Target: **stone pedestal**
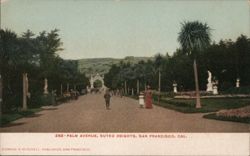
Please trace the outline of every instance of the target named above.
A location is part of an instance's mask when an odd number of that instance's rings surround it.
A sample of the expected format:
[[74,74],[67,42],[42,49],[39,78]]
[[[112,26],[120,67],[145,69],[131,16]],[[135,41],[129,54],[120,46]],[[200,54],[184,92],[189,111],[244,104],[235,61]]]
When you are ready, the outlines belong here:
[[218,94],[218,89],[217,85],[214,85],[213,88],[213,94],[216,95]]
[[143,108],[145,103],[144,102],[144,95],[141,93],[140,92],[139,98],[139,102],[140,108]]
[[207,91],[208,92],[212,92],[213,91],[213,87],[212,83],[208,83],[207,86],[206,92]]
[[173,92],[175,93],[179,92],[177,90],[177,83],[173,83]]

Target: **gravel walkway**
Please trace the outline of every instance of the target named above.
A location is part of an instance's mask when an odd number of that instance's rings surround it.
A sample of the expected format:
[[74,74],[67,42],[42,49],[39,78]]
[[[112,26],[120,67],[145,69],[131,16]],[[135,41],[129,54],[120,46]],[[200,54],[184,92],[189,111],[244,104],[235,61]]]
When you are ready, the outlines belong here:
[[19,119],[0,129],[1,132],[249,132],[250,128],[249,124],[212,120],[202,118],[202,114],[185,114],[163,108],[156,106],[152,109],[143,109],[139,108],[138,101],[129,98],[111,97],[111,110],[106,110],[103,94],[91,94],[89,95],[82,96],[76,101],[74,101],[57,106],[48,108],[30,117]]

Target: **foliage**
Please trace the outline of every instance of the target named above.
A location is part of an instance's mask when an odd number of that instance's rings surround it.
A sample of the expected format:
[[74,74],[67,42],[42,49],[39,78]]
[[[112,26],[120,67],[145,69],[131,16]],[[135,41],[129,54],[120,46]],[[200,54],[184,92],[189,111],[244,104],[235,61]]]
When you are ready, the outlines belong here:
[[[218,88],[220,93],[235,87],[236,79],[240,77],[240,86],[244,88],[245,87],[250,86],[250,68],[247,67],[250,66],[250,39],[243,35],[240,35],[235,42],[231,40],[222,40],[218,43],[213,43],[201,53],[197,53],[197,59],[199,78],[200,90],[206,90],[206,87],[208,75],[207,70],[211,71],[213,76],[212,80],[218,80],[219,84]],[[112,65],[109,71],[105,76],[105,83],[109,88],[124,87],[125,80],[127,81],[128,87],[136,89],[136,81],[140,79],[140,90],[144,90],[145,84],[149,84],[153,90],[158,88],[158,75],[155,60],[155,58],[147,61],[141,61],[135,64],[127,64],[123,62],[119,64]],[[165,92],[171,92],[173,89],[173,82],[175,81],[178,85],[178,91],[189,91],[194,90],[193,65],[192,57],[187,56],[183,49],[178,49],[170,56],[167,52],[166,56],[162,56],[161,71],[161,83],[162,85],[161,90]],[[239,91],[246,94],[250,93],[249,89],[243,89],[246,91]]]
[[119,64],[122,60],[124,63],[128,63],[128,62],[132,64],[136,64],[141,61],[146,61],[153,58],[149,57],[135,57],[129,56],[131,57],[126,57],[121,59],[115,58],[89,58],[77,60],[78,66],[78,70],[84,73],[88,76],[89,76],[92,74],[100,73],[98,74],[103,75],[107,73],[108,73],[112,66],[113,65],[119,65]]
[[211,30],[207,24],[206,23],[204,24],[198,21],[193,21],[195,22],[185,22],[181,23],[182,27],[180,32],[179,35],[178,40],[180,43],[182,48],[187,54],[192,55],[195,57],[197,56],[197,52],[199,52],[208,47],[210,44],[211,39],[210,38],[211,35],[210,30]]
[[0,74],[2,75],[3,83],[3,112],[11,112],[16,110],[22,106],[22,73],[28,73],[29,85],[29,92],[31,93],[31,97],[28,101],[28,107],[38,107],[47,103],[43,96],[44,79],[48,78],[48,88],[49,92],[56,91],[57,95],[60,95],[61,89],[61,85],[63,85],[63,92],[66,92],[66,85],[69,84],[72,89],[75,85],[77,90],[81,91],[88,84],[88,80],[84,74],[79,72],[77,61],[69,60],[64,60],[59,57],[58,53],[62,48],[62,43],[60,38],[58,29],[52,30],[49,32],[44,31],[35,36],[29,29],[19,37],[15,32],[9,30],[0,29]]
[[96,80],[93,85],[94,85],[94,88],[98,88],[102,87],[102,82],[100,80]]
[[233,87],[228,89],[223,92],[223,93],[228,94],[249,94],[250,92],[250,87],[248,86],[244,86],[246,87],[238,87],[240,88]]
[[222,98],[218,99],[201,99],[201,101],[203,105],[203,107],[198,109],[196,108],[195,107],[195,99],[168,99],[170,100],[161,99],[160,104],[159,104],[156,102],[154,103],[160,106],[175,110],[185,113],[198,113],[203,112],[201,113],[209,112],[213,112],[218,111],[224,109],[231,109],[238,108],[250,105],[250,99],[248,98],[244,99],[232,98]]
[[32,115],[37,112],[43,110],[39,108],[37,109],[29,109],[26,111],[15,112],[10,114],[5,114],[0,117],[0,127],[1,127],[11,122],[12,121],[16,120],[20,118]]

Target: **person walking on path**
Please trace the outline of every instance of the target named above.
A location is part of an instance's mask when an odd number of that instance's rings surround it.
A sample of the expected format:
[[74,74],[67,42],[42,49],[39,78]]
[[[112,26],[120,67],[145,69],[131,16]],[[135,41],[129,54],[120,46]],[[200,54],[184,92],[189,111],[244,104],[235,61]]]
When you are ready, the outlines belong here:
[[148,87],[147,85],[147,89],[145,93],[145,105],[147,109],[152,109],[153,108],[152,105],[152,92],[149,85]]
[[108,109],[109,111],[110,107],[110,100],[111,96],[109,91],[108,88],[104,95],[104,97],[106,104],[106,109]]

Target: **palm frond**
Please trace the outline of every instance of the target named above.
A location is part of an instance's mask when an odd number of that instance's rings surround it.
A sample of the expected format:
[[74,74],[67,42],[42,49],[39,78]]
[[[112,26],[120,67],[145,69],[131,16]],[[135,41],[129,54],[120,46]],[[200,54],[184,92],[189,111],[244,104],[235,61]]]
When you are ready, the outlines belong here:
[[211,29],[205,22],[204,24],[198,21],[190,22],[186,22],[186,21],[182,23],[181,24],[182,27],[180,32],[179,33],[178,40],[183,50],[187,52],[189,55],[190,51],[197,50],[202,50],[210,45],[211,40],[210,35],[211,37]]

